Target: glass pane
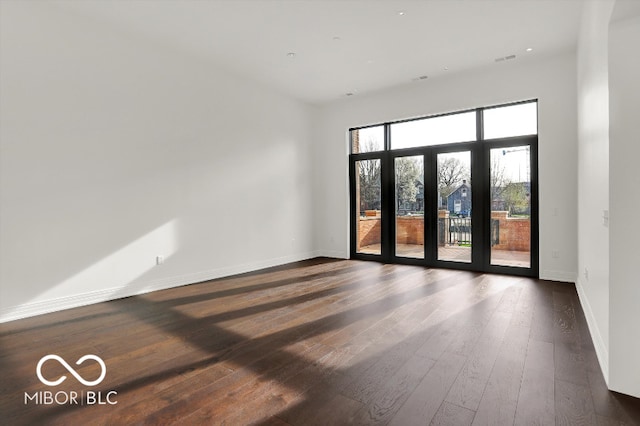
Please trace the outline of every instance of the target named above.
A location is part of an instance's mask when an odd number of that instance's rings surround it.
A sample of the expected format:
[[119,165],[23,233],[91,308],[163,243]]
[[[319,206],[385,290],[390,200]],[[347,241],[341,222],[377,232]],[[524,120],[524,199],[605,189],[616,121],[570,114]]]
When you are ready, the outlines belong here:
[[423,155],[395,158],[395,198],[396,220],[396,256],[424,259],[424,172]]
[[491,154],[491,264],[496,265],[530,268],[530,258],[531,243],[530,164],[530,146],[517,146],[516,147],[492,149]]
[[376,254],[381,254],[381,177],[380,170],[381,164],[379,159],[372,160],[364,160],[356,162],[356,202],[358,223],[356,241],[356,251],[359,253]]
[[476,140],[476,113],[472,111],[466,113],[454,114],[393,124],[391,126],[391,149],[395,149],[472,141]]
[[484,138],[489,139],[537,134],[537,102],[488,109],[484,111]]
[[471,262],[471,236],[472,230],[471,219],[472,205],[470,171],[471,165],[471,154],[469,150],[464,152],[446,153],[438,154],[437,159],[438,189],[438,260],[462,262]]
[[351,133],[352,153],[362,153],[380,151],[384,150],[384,126],[377,126],[373,127],[369,127],[360,129],[352,130]]

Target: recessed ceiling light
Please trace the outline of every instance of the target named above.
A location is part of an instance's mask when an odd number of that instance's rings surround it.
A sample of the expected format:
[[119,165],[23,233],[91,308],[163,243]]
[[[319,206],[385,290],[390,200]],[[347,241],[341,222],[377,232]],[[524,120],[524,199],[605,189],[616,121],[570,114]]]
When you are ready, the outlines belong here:
[[345,92],[345,96],[350,97],[348,96],[352,96],[355,94],[351,92],[347,92],[346,94]]
[[526,49],[526,52],[530,52],[533,51],[533,48],[530,47]]
[[341,37],[339,36],[334,36],[332,39],[335,41],[340,41],[341,39]]
[[428,79],[428,76],[426,75],[422,75],[418,77],[419,80],[423,80]]
[[289,52],[285,55],[290,58],[294,58],[296,55],[296,53],[294,52]]
[[398,11],[397,15],[398,14],[399,16],[403,16],[407,13],[404,11]]
[[445,66],[443,69],[444,71],[448,71],[449,69],[449,68]]

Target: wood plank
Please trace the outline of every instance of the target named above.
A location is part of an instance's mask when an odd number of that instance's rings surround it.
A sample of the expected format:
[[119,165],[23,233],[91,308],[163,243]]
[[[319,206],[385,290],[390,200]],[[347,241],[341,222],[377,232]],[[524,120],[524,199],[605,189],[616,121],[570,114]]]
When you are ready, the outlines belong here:
[[283,415],[296,425],[310,425],[308,426],[322,425],[356,424],[354,418],[355,414],[363,407],[362,403],[351,399],[340,394],[324,394],[318,398],[305,401],[305,410],[298,410],[298,417],[292,417],[290,413]]
[[415,356],[411,358],[386,381],[375,388],[375,392],[368,398],[365,404],[353,417],[349,417],[354,423],[371,425],[378,424],[387,424],[391,418],[404,403],[422,380],[435,363],[431,360]]
[[594,409],[590,391],[588,387],[567,382],[560,380],[556,380],[555,393],[555,406],[556,424],[561,426],[583,424],[588,425],[597,423],[596,415]]
[[555,373],[555,379],[565,381],[584,386],[588,386],[588,369],[585,357],[585,353],[577,343],[555,342],[554,347]]
[[535,340],[552,343],[554,342],[554,311],[550,305],[537,303],[533,311],[533,315],[531,325],[531,333],[530,337]]
[[272,416],[265,419],[260,420],[260,421],[255,423],[256,426],[291,426],[290,424],[279,418],[275,416]]
[[530,339],[528,346],[524,369],[522,382],[519,394],[515,419],[516,424],[548,425],[555,423],[554,377],[553,344]]
[[575,310],[571,295],[564,292],[554,291],[552,293],[553,300],[554,320],[554,327],[553,332],[554,342],[558,343],[575,344],[580,343],[580,335],[577,323]]
[[442,404],[430,424],[432,426],[464,426],[471,425],[474,419],[475,411],[467,409],[445,401]]
[[587,363],[582,346],[582,338],[578,321],[577,310],[574,304],[575,297],[570,294],[565,292],[553,291],[554,315],[554,344],[555,376],[556,380],[561,380],[581,385],[588,386],[588,379],[587,375],[588,371]]
[[516,411],[529,340],[528,337],[530,329],[517,323],[512,322],[506,333],[497,358],[479,404],[473,423],[476,426],[499,426],[513,425]]
[[416,388],[407,400],[392,418],[390,424],[395,425],[422,424],[429,424],[434,417],[461,369],[466,361],[466,358],[455,354],[445,353],[435,364]]
[[470,356],[446,397],[446,401],[461,407],[466,408],[475,412],[479,405],[490,375],[492,371],[500,350],[503,338],[511,319],[511,313],[496,311],[486,328],[485,332],[480,336],[481,343],[479,343]]
[[[342,394],[352,399],[368,404],[377,393],[379,389],[383,388],[389,379],[395,376],[397,371],[411,358],[412,354],[411,348],[405,344],[401,344],[393,347],[377,357],[377,361],[371,364],[363,371],[356,369],[357,373],[351,382],[341,390]],[[434,363],[428,360],[422,359],[423,365],[431,365]]]

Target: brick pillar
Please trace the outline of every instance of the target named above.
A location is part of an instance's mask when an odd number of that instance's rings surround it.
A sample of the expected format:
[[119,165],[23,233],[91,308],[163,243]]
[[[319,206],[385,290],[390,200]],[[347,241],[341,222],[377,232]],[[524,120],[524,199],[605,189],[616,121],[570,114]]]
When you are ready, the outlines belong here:
[[[450,211],[441,209],[442,210],[438,210],[438,222],[443,221],[444,225],[444,245],[449,245],[450,243],[450,233],[448,232],[449,224],[449,212]],[[437,240],[440,241],[440,239]]]

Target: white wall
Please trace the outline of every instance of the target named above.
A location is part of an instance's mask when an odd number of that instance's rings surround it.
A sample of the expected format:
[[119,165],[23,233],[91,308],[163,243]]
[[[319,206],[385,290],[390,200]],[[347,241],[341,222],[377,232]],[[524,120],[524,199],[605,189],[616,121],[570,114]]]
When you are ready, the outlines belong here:
[[638,107],[640,103],[640,56],[636,53],[640,42],[640,17],[611,24],[609,36],[609,51],[610,165],[610,206],[611,210],[610,225],[610,292],[609,296],[610,324],[610,389],[640,397],[640,332],[638,328],[640,321],[640,287],[637,268],[640,257],[640,227],[631,224],[637,224],[640,211],[640,201],[637,196],[640,185],[640,174],[637,169],[640,158],[640,122],[638,118]]
[[[640,153],[640,125],[637,119],[637,107],[640,100],[640,85],[636,77],[640,74],[640,58],[633,54],[640,42],[640,16],[613,23],[614,8],[630,6],[619,1],[586,1],[578,48],[578,172],[579,179],[578,226],[579,274],[577,287],[605,379],[612,390],[640,397],[640,341],[637,326],[640,322],[639,300],[640,296],[636,267],[640,252],[636,243],[640,237],[640,230],[628,225],[637,220],[640,203],[632,194],[636,194],[640,183],[640,177],[635,171]],[[608,221],[603,218],[605,211],[610,211]]]
[[[1,153],[0,174],[0,321],[268,266],[313,256],[312,162],[310,147],[312,111],[304,105],[254,83],[229,75],[214,65],[113,27],[68,13],[45,2],[2,2],[0,29]],[[156,254],[167,256],[166,264],[155,266]]]
[[608,379],[609,327],[609,228],[603,221],[604,212],[609,210],[609,105],[607,41],[608,27],[613,8],[614,1],[585,1],[578,47],[577,73],[578,77],[578,210],[578,279],[576,284],[598,356],[605,378]]
[[[316,186],[315,193],[319,196],[317,240],[321,252],[341,257],[348,257],[349,212],[348,193],[348,159],[347,128],[356,126],[534,98],[539,98],[540,267],[541,278],[575,282],[577,262],[576,249],[577,232],[576,223],[577,190],[576,173],[575,56],[567,52],[557,56],[542,58],[526,58],[509,63],[499,63],[483,69],[415,83],[369,96],[351,98],[330,104],[323,108],[319,116],[320,121],[314,153],[319,165],[315,176]],[[551,257],[552,250],[558,250],[561,256],[556,259]],[[556,208],[559,215],[553,216]]]

